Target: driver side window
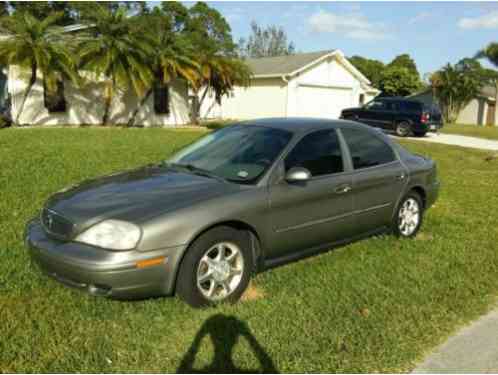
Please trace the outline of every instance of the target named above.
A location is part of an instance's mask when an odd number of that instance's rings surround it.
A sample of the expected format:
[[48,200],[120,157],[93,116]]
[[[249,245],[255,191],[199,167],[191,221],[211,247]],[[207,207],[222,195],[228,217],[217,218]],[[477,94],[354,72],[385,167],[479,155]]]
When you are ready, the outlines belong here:
[[381,101],[372,101],[366,105],[366,108],[370,110],[384,110],[385,108],[385,103]]
[[322,130],[314,132],[305,136],[301,139],[287,156],[285,160],[285,168],[286,172],[294,167],[298,167],[307,168],[313,177],[343,172],[344,171],[342,155],[340,144],[336,131],[332,130]]

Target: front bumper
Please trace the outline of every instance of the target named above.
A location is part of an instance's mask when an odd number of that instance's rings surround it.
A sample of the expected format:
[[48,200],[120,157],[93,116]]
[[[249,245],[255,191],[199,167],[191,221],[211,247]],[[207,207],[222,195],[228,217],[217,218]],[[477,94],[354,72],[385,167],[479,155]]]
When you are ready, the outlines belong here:
[[[176,274],[185,246],[172,247],[145,252],[133,251],[111,251],[75,242],[64,242],[53,239],[47,236],[38,220],[33,220],[27,224],[24,238],[32,259],[37,264],[43,272],[66,285],[87,291],[91,294],[123,299],[142,298],[159,295],[168,295],[173,293]],[[138,269],[136,262],[157,258],[165,256],[165,261],[160,264]]]

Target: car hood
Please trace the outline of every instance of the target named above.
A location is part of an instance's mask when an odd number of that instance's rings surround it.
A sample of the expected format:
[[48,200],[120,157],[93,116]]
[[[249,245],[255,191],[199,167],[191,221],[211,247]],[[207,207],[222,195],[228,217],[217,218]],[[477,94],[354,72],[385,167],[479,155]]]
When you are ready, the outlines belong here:
[[102,220],[110,218],[139,222],[163,213],[194,204],[227,193],[239,191],[243,186],[207,177],[171,169],[165,166],[151,166],[85,181],[81,184],[70,187],[55,194],[47,201],[46,207],[58,213],[82,229]]

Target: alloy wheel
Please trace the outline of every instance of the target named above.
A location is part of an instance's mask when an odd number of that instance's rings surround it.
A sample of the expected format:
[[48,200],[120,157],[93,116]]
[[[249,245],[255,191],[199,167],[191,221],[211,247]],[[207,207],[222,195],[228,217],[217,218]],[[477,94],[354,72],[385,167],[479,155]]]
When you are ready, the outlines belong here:
[[402,235],[407,237],[412,235],[416,231],[418,226],[420,222],[420,207],[418,202],[413,198],[407,198],[403,203],[399,211],[398,220],[398,225],[399,231]]
[[227,242],[220,242],[209,248],[204,254],[200,260],[197,272],[197,287],[204,297],[210,301],[219,301],[224,299],[234,292],[241,282],[244,270],[244,261],[242,253],[239,247],[233,243]]

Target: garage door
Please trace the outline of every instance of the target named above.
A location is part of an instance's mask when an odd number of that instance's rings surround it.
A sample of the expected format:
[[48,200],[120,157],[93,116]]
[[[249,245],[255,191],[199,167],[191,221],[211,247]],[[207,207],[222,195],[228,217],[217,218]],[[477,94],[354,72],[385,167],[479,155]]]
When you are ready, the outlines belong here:
[[331,118],[335,119],[339,118],[341,111],[345,108],[352,107],[352,88],[335,88],[312,86],[299,86],[297,90],[297,107],[296,111],[298,116],[309,117]]

